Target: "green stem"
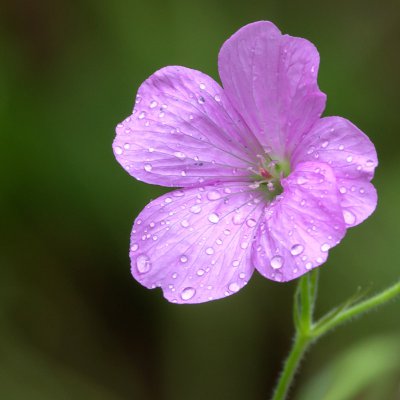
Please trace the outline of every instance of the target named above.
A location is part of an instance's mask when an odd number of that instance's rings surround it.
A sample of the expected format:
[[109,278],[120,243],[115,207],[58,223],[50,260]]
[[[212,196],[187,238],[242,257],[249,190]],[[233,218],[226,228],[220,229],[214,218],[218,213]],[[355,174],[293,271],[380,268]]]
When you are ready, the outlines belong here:
[[397,283],[378,294],[353,306],[346,309],[334,317],[323,324],[322,325],[316,324],[312,334],[316,337],[320,337],[329,331],[342,324],[354,317],[358,316],[375,308],[391,300],[400,294],[400,282]]
[[397,283],[378,294],[366,300],[360,302],[350,307],[338,308],[338,312],[329,313],[314,324],[313,319],[314,304],[316,300],[318,281],[318,272],[314,271],[300,278],[295,294],[294,307],[294,319],[296,331],[295,337],[292,348],[284,364],[283,370],[279,378],[272,400],[285,400],[301,360],[307,349],[319,338],[334,328],[349,320],[391,300],[400,294],[400,282]]
[[295,373],[304,354],[311,342],[310,340],[301,335],[296,335],[291,351],[284,365],[282,373],[280,377],[273,396],[272,400],[282,400],[286,399],[287,394],[290,387],[292,383]]

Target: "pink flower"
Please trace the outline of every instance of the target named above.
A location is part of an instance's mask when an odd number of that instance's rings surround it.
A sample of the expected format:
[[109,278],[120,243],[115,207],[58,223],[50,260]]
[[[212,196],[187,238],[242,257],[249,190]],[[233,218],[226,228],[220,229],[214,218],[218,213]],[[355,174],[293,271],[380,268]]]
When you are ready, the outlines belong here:
[[126,171],[139,180],[158,185],[183,188],[164,195],[148,204],[135,221],[131,236],[130,256],[133,276],[147,288],[161,287],[167,300],[179,303],[197,303],[216,299],[238,292],[249,280],[255,269],[268,279],[281,282],[294,279],[325,262],[330,249],[338,244],[349,228],[362,222],[374,211],[377,201],[376,192],[371,182],[377,162],[376,150],[368,137],[349,121],[340,117],[321,117],[327,97],[319,89],[317,83],[319,56],[315,47],[305,39],[284,35],[270,22],[261,21],[245,26],[224,43],[219,54],[218,65],[223,88],[210,77],[198,71],[176,66],[165,67],[148,78],[139,89],[133,114],[117,126],[113,147],[116,158]]

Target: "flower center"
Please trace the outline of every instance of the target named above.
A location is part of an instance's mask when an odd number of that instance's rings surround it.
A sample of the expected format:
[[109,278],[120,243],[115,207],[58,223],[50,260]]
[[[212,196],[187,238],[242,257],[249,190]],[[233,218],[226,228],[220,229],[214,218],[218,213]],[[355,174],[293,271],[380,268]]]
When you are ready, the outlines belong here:
[[272,200],[284,191],[281,184],[282,179],[289,175],[290,171],[290,163],[286,160],[276,160],[268,159],[266,160],[261,160],[260,164],[258,168],[257,174],[253,175],[254,183],[255,188],[260,188],[266,193],[268,200]]

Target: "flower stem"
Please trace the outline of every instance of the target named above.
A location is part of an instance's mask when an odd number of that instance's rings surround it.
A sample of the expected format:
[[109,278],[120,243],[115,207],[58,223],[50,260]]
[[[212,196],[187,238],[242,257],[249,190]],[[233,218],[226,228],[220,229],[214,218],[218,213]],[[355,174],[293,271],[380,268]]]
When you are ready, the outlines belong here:
[[335,316],[335,317],[320,325],[317,323],[313,330],[313,336],[319,337],[323,335],[338,326],[344,323],[352,318],[360,315],[371,310],[372,309],[386,303],[391,300],[400,295],[400,281],[380,293],[366,300],[362,301],[355,305],[346,309],[340,313]]
[[293,380],[295,373],[304,354],[310,344],[310,340],[301,335],[296,335],[292,348],[288,357],[285,362],[283,370],[275,390],[272,400],[282,400],[286,399],[287,394]]
[[318,271],[316,270],[300,278],[295,294],[294,305],[294,322],[296,330],[294,342],[288,357],[285,362],[273,395],[272,400],[285,400],[301,360],[307,349],[319,338],[336,327],[351,319],[391,300],[400,295],[400,281],[378,294],[366,300],[361,301],[354,305],[354,299],[350,299],[348,302],[327,314],[314,324],[313,319],[313,312],[317,294],[318,278]]

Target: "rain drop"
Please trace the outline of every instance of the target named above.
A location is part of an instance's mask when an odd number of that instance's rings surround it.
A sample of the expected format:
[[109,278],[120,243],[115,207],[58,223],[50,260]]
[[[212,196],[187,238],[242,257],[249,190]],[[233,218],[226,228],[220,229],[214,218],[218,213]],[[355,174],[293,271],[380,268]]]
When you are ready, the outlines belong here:
[[155,108],[156,107],[158,103],[157,102],[153,100],[150,104],[150,108]]
[[186,255],[182,255],[180,258],[180,260],[182,263],[186,263],[188,261],[188,257]]
[[321,250],[322,252],[326,252],[330,249],[330,245],[328,243],[324,243],[323,245],[322,243]]
[[275,256],[270,260],[270,264],[273,269],[280,269],[283,265],[283,258],[280,256]]
[[214,254],[214,249],[212,247],[208,247],[210,248],[207,248],[205,252],[206,252],[206,254],[210,255]]
[[301,244],[296,244],[292,246],[290,251],[292,255],[296,256],[301,254],[303,252],[304,248]]
[[189,227],[190,223],[189,225],[189,222],[185,219],[181,221],[181,226],[185,228]]
[[347,225],[354,225],[356,221],[356,216],[350,211],[345,209],[343,212],[344,219]]
[[208,219],[210,222],[215,224],[219,222],[219,216],[215,213],[213,213],[208,216]]
[[346,159],[347,162],[350,163],[353,161],[353,157],[352,156],[348,156]]
[[234,260],[232,263],[233,267],[238,267],[240,263],[239,260]]
[[246,222],[246,223],[248,227],[252,227],[256,226],[257,222],[253,219],[248,219]]
[[144,171],[151,172],[152,170],[152,165],[150,164],[145,164],[144,169],[146,170]]
[[117,146],[115,146],[114,150],[117,155],[123,154],[122,153],[123,151],[121,147]]
[[195,205],[191,207],[190,210],[192,213],[196,214],[200,213],[202,209],[201,209],[200,205]]
[[136,258],[136,266],[139,273],[143,274],[149,272],[151,268],[151,264],[150,260],[148,256],[144,254],[141,255]]
[[139,246],[138,247],[138,243],[137,245],[136,243],[131,246],[131,251],[133,252],[137,251]]
[[173,153],[175,157],[182,159],[186,158],[186,155],[184,153],[180,152],[175,152]]
[[215,190],[210,191],[207,195],[207,198],[211,201],[217,200],[220,199],[221,196],[219,192]]
[[189,300],[194,296],[196,292],[194,288],[190,287],[188,287],[182,290],[181,296],[182,300]]
[[238,283],[234,282],[230,283],[228,289],[232,292],[236,293],[237,292],[240,290],[240,287]]

